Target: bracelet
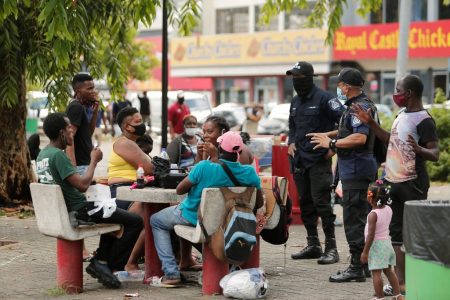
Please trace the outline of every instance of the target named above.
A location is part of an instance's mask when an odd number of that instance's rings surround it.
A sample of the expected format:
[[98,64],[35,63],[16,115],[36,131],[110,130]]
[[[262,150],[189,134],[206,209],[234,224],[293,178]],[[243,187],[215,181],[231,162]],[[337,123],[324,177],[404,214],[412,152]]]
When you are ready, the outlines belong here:
[[329,143],[329,149],[330,149],[335,152],[336,152],[337,149],[336,144],[337,140],[335,139],[331,139]]

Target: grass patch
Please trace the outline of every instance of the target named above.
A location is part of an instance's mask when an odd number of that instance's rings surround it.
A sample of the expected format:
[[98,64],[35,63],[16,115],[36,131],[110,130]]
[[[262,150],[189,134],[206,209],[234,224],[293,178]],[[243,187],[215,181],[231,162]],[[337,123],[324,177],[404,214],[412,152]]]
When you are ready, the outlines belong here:
[[45,290],[45,294],[46,294],[50,296],[55,297],[66,295],[66,292],[63,288],[59,287],[54,287],[56,288],[52,288]]

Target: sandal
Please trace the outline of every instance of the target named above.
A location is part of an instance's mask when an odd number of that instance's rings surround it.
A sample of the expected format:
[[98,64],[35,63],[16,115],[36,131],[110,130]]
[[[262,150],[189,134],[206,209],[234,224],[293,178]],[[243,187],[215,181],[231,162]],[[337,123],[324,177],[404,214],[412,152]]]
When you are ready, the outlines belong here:
[[156,287],[172,288],[180,286],[181,280],[180,278],[168,278],[164,276],[161,277],[155,276],[150,279],[150,285]]
[[94,256],[93,254],[89,254],[88,256],[84,257],[83,258],[83,262],[90,262],[91,260]]
[[383,290],[384,296],[394,296],[394,294],[393,287],[389,284],[387,284],[383,286]]
[[396,295],[391,298],[391,300],[402,300],[403,298],[403,294],[401,293],[397,295]]

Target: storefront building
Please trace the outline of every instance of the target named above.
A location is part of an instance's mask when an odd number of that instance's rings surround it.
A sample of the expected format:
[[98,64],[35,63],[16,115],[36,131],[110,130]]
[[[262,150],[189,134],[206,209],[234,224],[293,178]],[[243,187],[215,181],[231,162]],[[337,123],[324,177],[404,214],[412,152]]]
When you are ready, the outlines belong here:
[[[169,83],[173,89],[183,88],[208,92],[213,105],[229,102],[249,104],[258,102],[268,107],[275,103],[290,102],[294,93],[290,78],[285,76],[285,71],[297,61],[304,60],[311,62],[319,76],[315,78],[316,84],[335,94],[337,85],[330,76],[337,74],[342,67],[348,66],[360,69],[366,78],[365,88],[372,99],[376,102],[392,105],[392,95],[395,85],[395,68],[398,39],[399,0],[381,0],[381,9],[363,19],[356,12],[359,6],[359,0],[347,0],[342,19],[343,27],[336,33],[334,43],[330,48],[325,43],[326,29],[316,29],[306,28],[306,20],[316,2],[309,0],[309,6],[302,9],[294,9],[290,12],[282,12],[271,20],[270,24],[264,25],[259,23],[261,8],[266,0],[203,0],[202,5],[202,16],[201,23],[190,37],[175,37],[175,30],[169,39],[170,53],[170,78]],[[442,88],[449,98],[450,20],[450,6],[445,6],[441,0],[411,0],[413,8],[409,45],[408,71],[421,77],[425,85],[424,101],[431,103],[436,87]],[[156,29],[155,33],[160,36],[160,30]],[[158,71],[154,78],[160,77]]]
[[[344,65],[352,62],[358,65],[364,72],[368,83],[366,87],[373,100],[388,105],[392,105],[392,97],[395,87],[395,72],[399,34],[399,23],[394,23],[376,25],[343,27],[336,33],[333,48],[333,58],[335,64]],[[435,88],[441,88],[448,97],[449,93],[450,35],[450,20],[442,20],[433,22],[411,22],[409,35],[408,72],[420,76],[424,84],[423,102],[432,104]]]
[[[197,36],[182,38],[174,38],[170,40],[171,72],[173,76],[186,77],[211,77],[213,81],[212,101],[216,104],[231,102],[246,104],[254,102],[268,106],[278,103],[289,101],[293,94],[291,80],[286,78],[285,73],[294,63],[300,60],[305,60],[313,63],[316,74],[327,75],[330,69],[331,49],[324,45],[325,31],[317,29],[306,29],[299,31],[269,32],[262,32],[250,34],[225,34],[209,36]],[[322,76],[317,78],[318,85],[322,85],[324,81]]]

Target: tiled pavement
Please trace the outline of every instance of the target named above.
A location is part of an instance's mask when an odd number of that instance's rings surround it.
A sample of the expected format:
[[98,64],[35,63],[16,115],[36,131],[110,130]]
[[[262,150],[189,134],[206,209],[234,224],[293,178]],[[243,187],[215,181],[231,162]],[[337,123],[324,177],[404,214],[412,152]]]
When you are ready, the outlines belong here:
[[[165,289],[146,286],[140,283],[128,283],[118,290],[110,290],[106,289],[85,273],[84,278],[84,293],[77,295],[69,295],[53,296],[56,285],[56,239],[43,236],[38,232],[34,218],[21,219],[10,217],[0,217],[0,242],[9,241],[17,241],[18,243],[0,247],[0,299],[49,299],[57,297],[59,299],[123,299],[125,293],[136,292],[140,293],[140,299],[194,299],[223,298],[219,296],[211,297],[202,296],[200,286],[193,284],[182,288],[172,289]],[[261,265],[268,275],[269,285],[268,299],[315,299],[319,300],[338,299],[369,299],[372,294],[372,285],[370,280],[364,283],[347,283],[339,284],[327,282],[329,275],[346,267],[346,260],[348,253],[345,242],[343,227],[337,227],[336,232],[338,248],[341,259],[339,263],[327,266],[319,265],[314,260],[302,261],[295,261],[290,259],[290,254],[295,252],[305,245],[305,230],[302,226],[296,225],[290,227],[290,238],[287,244],[286,252],[283,246],[275,246],[262,242],[261,251]],[[450,185],[434,186],[430,189],[429,199],[447,199],[450,194]],[[98,242],[98,237],[86,239],[88,249],[94,250]],[[286,269],[282,269],[286,257]],[[341,214],[338,208],[337,215]]]
[[[56,239],[43,236],[38,232],[34,218],[20,219],[9,217],[0,217],[0,243],[6,241],[15,241],[19,243],[0,246],[0,299],[123,299],[126,293],[140,293],[139,299],[223,299],[221,296],[208,297],[201,294],[201,286],[194,284],[175,289],[168,289],[151,287],[138,283],[132,283],[124,284],[122,288],[117,290],[108,290],[85,273],[84,278],[84,293],[77,295],[55,295],[56,279]],[[346,246],[343,227],[336,227],[336,237],[341,261],[336,264],[326,266],[317,264],[315,260],[303,261],[295,261],[290,259],[290,254],[296,252],[305,245],[305,228],[297,225],[290,228],[290,237],[286,249],[282,246],[275,246],[262,242],[261,249],[261,267],[265,269],[269,282],[269,289],[267,299],[315,299],[319,300],[338,299],[370,299],[373,292],[372,284],[370,280],[364,283],[346,283],[340,284],[328,282],[328,277],[340,269],[345,269],[347,265],[348,250]],[[431,187],[429,194],[429,199],[448,199],[450,194],[450,185]],[[98,242],[98,237],[86,239],[87,248],[91,250],[95,249]],[[106,159],[98,166],[97,175],[104,175],[106,168]],[[111,147],[108,142],[101,146],[106,158]],[[338,207],[337,216],[342,215]],[[286,269],[282,268],[286,259]]]

